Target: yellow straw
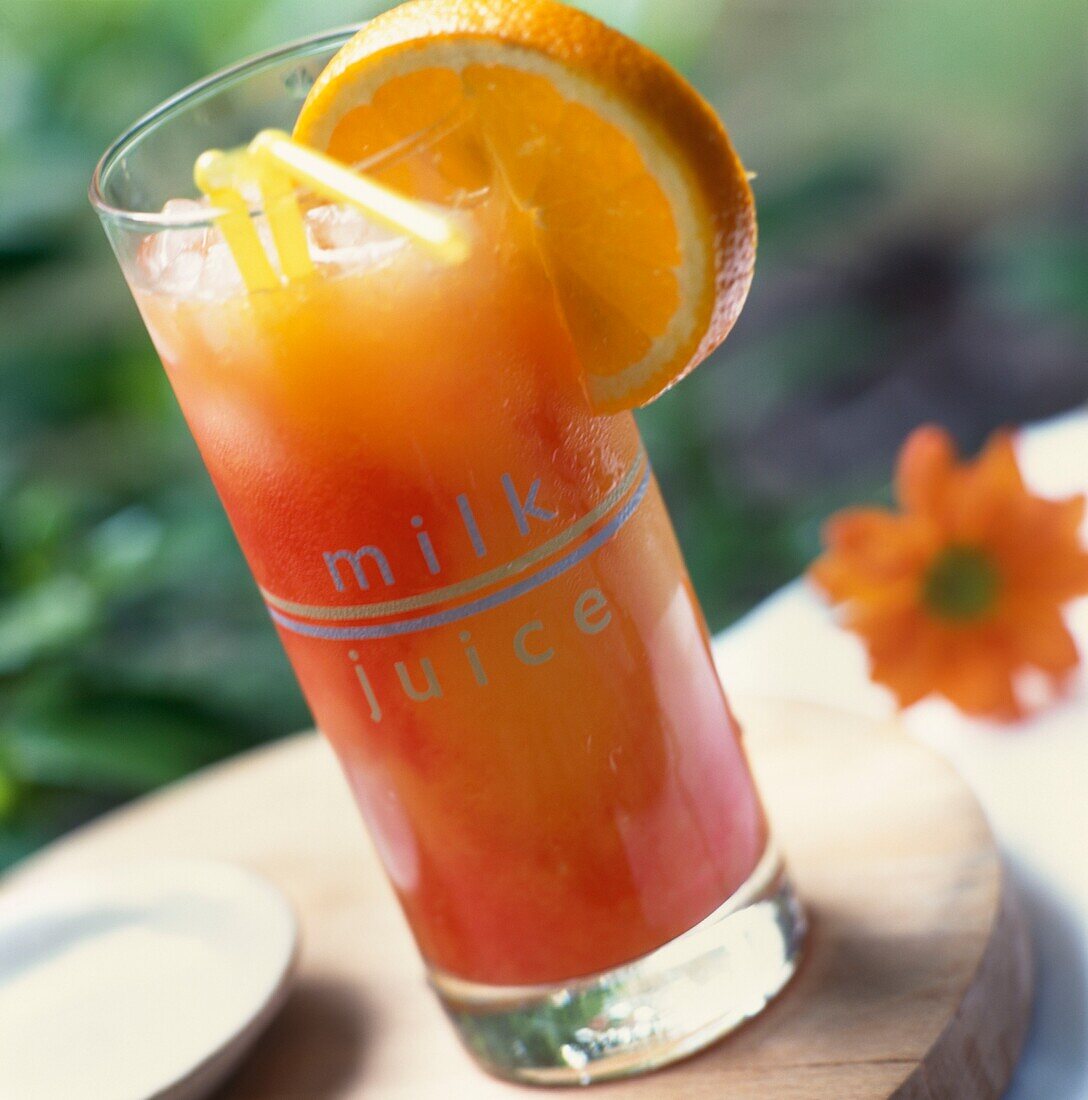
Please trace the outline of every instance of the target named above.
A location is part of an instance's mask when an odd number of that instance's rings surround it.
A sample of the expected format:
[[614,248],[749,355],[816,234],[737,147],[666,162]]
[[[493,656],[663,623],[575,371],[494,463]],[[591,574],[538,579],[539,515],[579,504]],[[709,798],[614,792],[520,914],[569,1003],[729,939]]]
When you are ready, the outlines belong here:
[[279,279],[266,254],[249,213],[248,204],[239,189],[241,169],[238,155],[210,149],[199,157],[194,168],[194,179],[199,189],[206,194],[213,206],[227,212],[216,218],[216,224],[226,240],[248,290],[252,292],[273,288],[279,285]]
[[289,279],[304,278],[314,273],[314,266],[310,256],[303,218],[296,200],[293,185],[279,170],[251,157],[252,164],[261,193],[263,206],[273,237],[283,274]]
[[314,272],[303,221],[293,188],[297,182],[332,200],[357,207],[376,222],[412,238],[442,262],[451,264],[463,262],[470,252],[467,237],[454,222],[435,211],[349,169],[334,160],[294,142],[283,131],[265,130],[257,135],[246,150],[233,152],[210,150],[199,156],[194,169],[194,181],[215,207],[225,212],[215,219],[233,255],[246,286],[251,292],[279,287],[281,281],[267,255],[252,220],[245,188],[259,188],[263,208],[272,234],[284,278],[303,279]]
[[336,161],[295,142],[283,131],[265,130],[258,134],[249,147],[249,152],[259,163],[276,166],[296,181],[334,201],[354,206],[385,227],[409,236],[444,263],[462,263],[469,254],[468,240],[459,227],[448,218],[348,168]]

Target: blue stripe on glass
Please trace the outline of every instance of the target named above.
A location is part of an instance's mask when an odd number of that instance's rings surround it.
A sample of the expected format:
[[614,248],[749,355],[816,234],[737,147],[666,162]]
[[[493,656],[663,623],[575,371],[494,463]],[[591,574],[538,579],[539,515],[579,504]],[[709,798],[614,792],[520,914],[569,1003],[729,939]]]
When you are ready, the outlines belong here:
[[648,464],[635,491],[611,521],[583,544],[541,571],[509,587],[459,607],[423,616],[378,625],[351,627],[333,627],[298,621],[271,607],[268,612],[277,624],[297,634],[321,639],[342,641],[378,639],[409,634],[456,622],[504,604],[546,584],[582,561],[611,539],[631,517],[640,505],[649,486],[651,471]]

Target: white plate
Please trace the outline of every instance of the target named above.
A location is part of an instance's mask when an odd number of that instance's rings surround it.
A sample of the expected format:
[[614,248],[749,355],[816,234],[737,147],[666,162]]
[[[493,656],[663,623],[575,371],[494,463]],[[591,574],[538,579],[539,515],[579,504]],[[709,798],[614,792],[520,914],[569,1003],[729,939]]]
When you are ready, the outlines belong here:
[[85,874],[53,878],[12,890],[0,904],[0,1099],[5,1100],[190,1100],[206,1095],[234,1068],[285,1001],[297,958],[298,924],[288,902],[275,887],[250,872],[225,864],[164,860],[95,869]]

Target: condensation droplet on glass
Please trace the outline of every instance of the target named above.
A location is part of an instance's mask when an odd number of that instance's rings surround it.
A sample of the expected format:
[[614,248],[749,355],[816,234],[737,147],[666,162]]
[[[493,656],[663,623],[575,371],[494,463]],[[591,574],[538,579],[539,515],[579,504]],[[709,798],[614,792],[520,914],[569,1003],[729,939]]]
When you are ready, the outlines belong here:
[[315,82],[315,75],[305,68],[298,68],[289,73],[284,81],[284,88],[289,98],[293,101],[302,102]]

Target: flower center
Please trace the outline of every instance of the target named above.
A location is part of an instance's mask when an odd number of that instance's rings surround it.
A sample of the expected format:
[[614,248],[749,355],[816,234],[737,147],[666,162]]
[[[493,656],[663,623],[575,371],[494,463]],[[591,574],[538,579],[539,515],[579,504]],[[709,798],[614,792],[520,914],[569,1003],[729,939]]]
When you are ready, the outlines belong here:
[[930,610],[940,617],[961,622],[976,620],[985,616],[994,606],[1000,587],[1000,576],[991,559],[985,552],[971,547],[950,546],[940,554],[929,569],[924,582],[924,600]]

